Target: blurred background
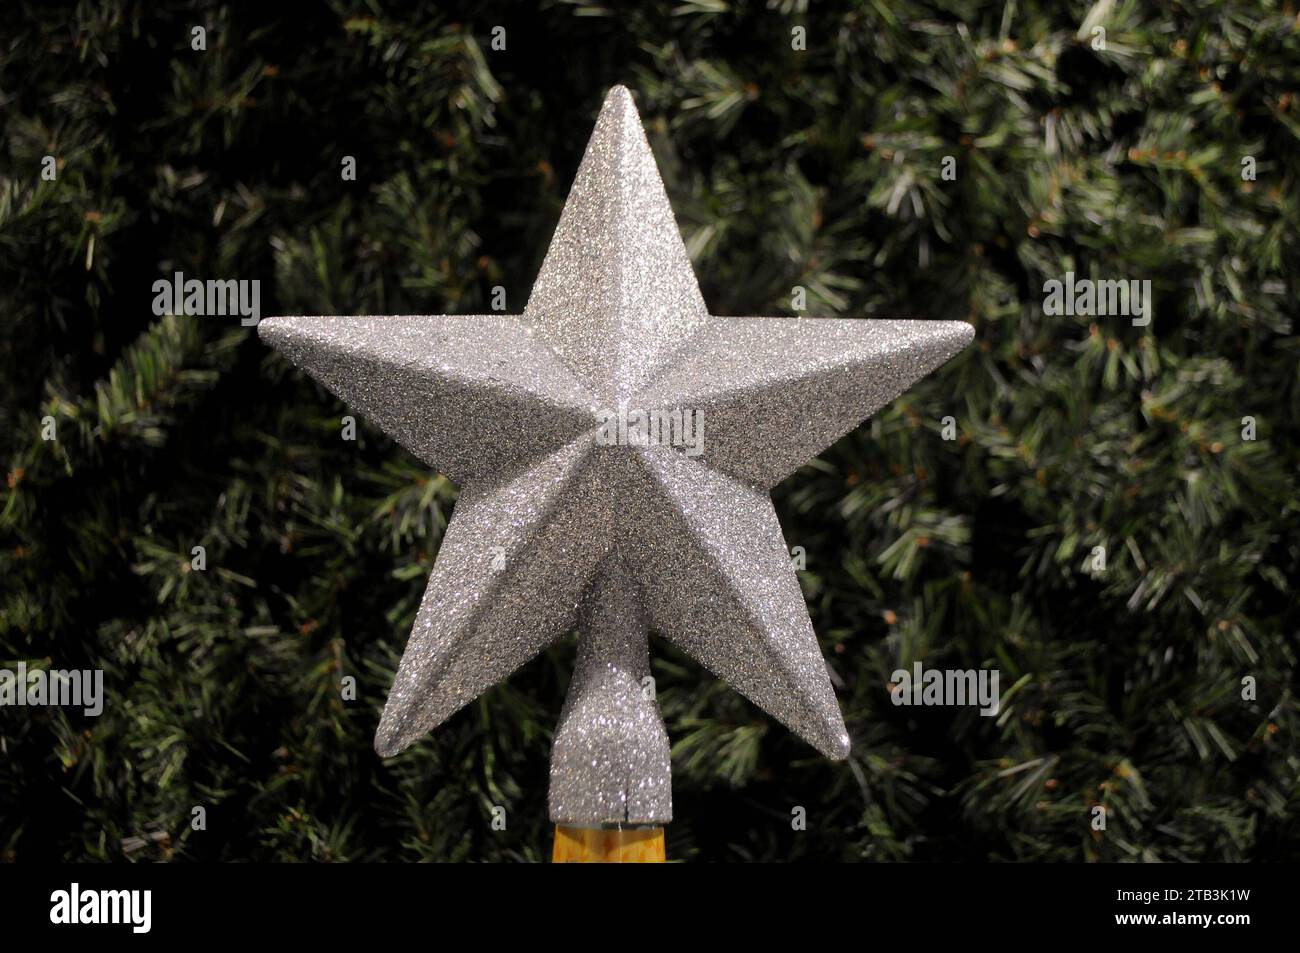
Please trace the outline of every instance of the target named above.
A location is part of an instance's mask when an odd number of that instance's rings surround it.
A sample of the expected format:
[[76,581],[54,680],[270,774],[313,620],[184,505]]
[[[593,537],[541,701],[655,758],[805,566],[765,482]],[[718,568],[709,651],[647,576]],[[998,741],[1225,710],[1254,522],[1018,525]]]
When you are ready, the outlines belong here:
[[[457,490],[360,418],[355,443],[339,439],[344,407],[229,317],[155,317],[153,281],[172,276],[261,281],[261,314],[485,313],[499,285],[511,312],[522,311],[606,89],[631,87],[712,313],[789,314],[798,287],[812,316],[966,319],[976,343],[776,490],[788,544],[806,549],[805,593],[854,740],[851,760],[833,765],[660,640],[652,643],[653,670],[673,749],[675,810],[668,855],[679,860],[1064,861],[1294,860],[1300,852],[1296,679],[1300,533],[1296,301],[1300,152],[1300,22],[1293,2],[840,2],[685,0],[661,5],[122,2],[59,4],[10,0],[0,37],[0,666],[104,669],[106,709],[0,708],[0,854],[7,860],[538,860],[550,856],[546,764],[575,649],[566,639],[398,758],[379,760],[371,740]],[[1002,712],[894,706],[888,680],[918,659],[931,667],[1000,670]],[[1044,314],[1044,282],[1077,277],[1151,280],[1153,320]],[[492,806],[506,808],[507,829],[492,830]]]

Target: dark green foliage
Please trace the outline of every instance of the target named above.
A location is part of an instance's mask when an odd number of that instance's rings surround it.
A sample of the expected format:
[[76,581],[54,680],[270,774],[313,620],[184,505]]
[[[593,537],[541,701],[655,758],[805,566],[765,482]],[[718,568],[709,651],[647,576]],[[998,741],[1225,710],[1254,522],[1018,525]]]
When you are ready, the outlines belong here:
[[[574,649],[559,645],[402,756],[381,762],[370,742],[456,491],[361,419],[356,443],[339,439],[344,408],[229,318],[155,318],[151,283],[162,276],[261,279],[263,314],[487,312],[494,285],[521,311],[605,89],[619,81],[633,88],[712,311],[723,314],[790,314],[792,286],[808,288],[808,314],[969,319],[978,329],[973,347],[778,489],[787,540],[808,550],[803,581],[855,742],[850,762],[830,765],[696,666],[656,642],[655,672],[674,750],[676,809],[668,850],[679,859],[1270,860],[1297,857],[1297,606],[1300,548],[1296,287],[1300,186],[1300,26],[1294,5],[1271,2],[918,2],[614,5],[350,4],[79,3],[10,0],[0,24],[0,455],[0,663],[104,668],[109,701],[98,720],[64,709],[0,709],[0,852],[14,859],[538,859],[547,855],[546,760]],[[893,671],[918,659],[932,667],[1000,669],[1004,706],[997,720],[956,708],[895,708],[886,689]],[[1042,284],[1065,275],[1152,280],[1154,321],[1044,315]],[[491,805],[508,808],[508,830],[490,829]],[[342,156],[357,157],[358,181],[341,181]],[[1105,833],[1090,828],[1094,804],[1109,808]],[[193,546],[206,547],[207,571],[189,571]],[[793,806],[807,807],[808,831],[791,831]],[[207,51],[190,49],[192,26],[207,27]],[[58,157],[57,181],[40,179],[44,155]],[[807,52],[791,51],[793,26],[807,27]],[[193,806],[207,807],[207,831],[190,830]],[[342,676],[357,678],[357,701],[340,699]],[[1093,546],[1106,546],[1107,570],[1091,572]],[[507,27],[507,51],[489,48],[496,24]],[[940,179],[943,156],[956,158],[957,180]],[[1241,700],[1243,677],[1257,679],[1257,701]],[[1257,159],[1258,181],[1242,181],[1245,155]],[[1256,418],[1258,440],[1242,440],[1244,416]]]

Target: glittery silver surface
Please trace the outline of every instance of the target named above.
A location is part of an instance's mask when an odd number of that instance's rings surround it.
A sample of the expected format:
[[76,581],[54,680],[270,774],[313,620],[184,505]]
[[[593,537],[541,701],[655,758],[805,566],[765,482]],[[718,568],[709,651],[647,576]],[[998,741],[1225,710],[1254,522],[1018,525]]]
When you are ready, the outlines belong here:
[[[426,462],[460,484],[461,490],[379,727],[375,746],[383,756],[399,752],[567,632],[580,628],[579,658],[552,754],[551,817],[569,823],[664,822],[672,816],[667,742],[656,706],[640,692],[646,670],[645,623],[830,757],[845,757],[849,740],[767,490],[969,343],[973,329],[961,322],[722,318],[708,316],[630,94],[616,87],[607,99],[523,316],[279,317],[260,323],[261,336]],[[667,444],[608,445],[597,439],[598,413],[622,405],[647,410],[695,410],[702,420],[702,453]]]
[[551,757],[549,806],[552,821],[571,825],[603,823],[662,824],[672,820],[670,746],[649,679],[648,633],[634,577],[613,555],[600,570],[584,600],[579,622],[579,646],[574,672],[554,741]]
[[710,319],[630,92],[617,86],[607,96],[524,313],[524,319],[605,406],[627,397],[692,336],[707,325]]

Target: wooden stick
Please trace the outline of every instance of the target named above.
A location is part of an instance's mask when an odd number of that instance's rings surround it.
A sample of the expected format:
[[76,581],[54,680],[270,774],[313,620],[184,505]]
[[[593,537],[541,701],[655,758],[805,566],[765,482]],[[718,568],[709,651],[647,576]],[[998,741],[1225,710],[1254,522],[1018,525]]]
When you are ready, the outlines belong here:
[[666,861],[664,826],[587,826],[581,827],[556,825],[552,862],[557,863],[662,863]]

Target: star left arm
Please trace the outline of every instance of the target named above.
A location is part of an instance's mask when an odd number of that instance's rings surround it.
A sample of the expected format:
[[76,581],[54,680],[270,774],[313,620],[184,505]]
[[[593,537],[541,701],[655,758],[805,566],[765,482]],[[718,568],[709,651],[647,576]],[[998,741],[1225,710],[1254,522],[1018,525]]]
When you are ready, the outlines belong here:
[[593,397],[557,360],[548,346],[534,338],[517,316],[458,315],[450,316],[315,316],[266,318],[259,325],[259,336],[425,462],[458,484],[507,472],[527,461],[549,454],[590,428]]

